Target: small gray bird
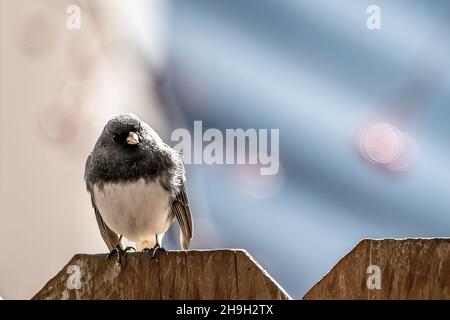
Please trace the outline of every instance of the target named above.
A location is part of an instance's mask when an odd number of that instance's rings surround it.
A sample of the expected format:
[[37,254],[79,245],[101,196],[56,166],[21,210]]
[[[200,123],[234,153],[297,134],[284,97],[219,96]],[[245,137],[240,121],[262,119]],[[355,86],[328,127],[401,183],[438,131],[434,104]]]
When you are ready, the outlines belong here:
[[109,257],[117,253],[120,264],[122,254],[132,248],[123,249],[121,242],[122,236],[136,243],[137,250],[151,252],[153,257],[160,250],[165,251],[161,246],[163,237],[176,217],[181,228],[180,237],[181,248],[185,250],[189,248],[193,232],[193,225],[191,213],[185,188],[185,170],[179,153],[174,150],[163,142],[156,132],[134,115],[121,115],[110,120],[106,125],[93,150],[86,160],[85,179],[101,234],[110,252]]

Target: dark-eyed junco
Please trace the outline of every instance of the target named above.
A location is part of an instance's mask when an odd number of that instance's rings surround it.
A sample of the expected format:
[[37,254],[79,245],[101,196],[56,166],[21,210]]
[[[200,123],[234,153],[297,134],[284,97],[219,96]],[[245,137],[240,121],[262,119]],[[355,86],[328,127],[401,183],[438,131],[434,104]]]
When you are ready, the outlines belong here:
[[177,152],[163,142],[156,132],[134,115],[121,115],[110,120],[106,125],[93,150],[87,159],[85,170],[85,179],[101,234],[110,251],[110,255],[117,253],[121,263],[121,256],[124,251],[121,242],[122,236],[136,243],[137,250],[151,251],[153,256],[158,250],[162,250],[161,243],[164,235],[176,217],[181,228],[180,239],[182,249],[188,249],[193,231],[192,219],[185,187],[185,172],[181,157]]

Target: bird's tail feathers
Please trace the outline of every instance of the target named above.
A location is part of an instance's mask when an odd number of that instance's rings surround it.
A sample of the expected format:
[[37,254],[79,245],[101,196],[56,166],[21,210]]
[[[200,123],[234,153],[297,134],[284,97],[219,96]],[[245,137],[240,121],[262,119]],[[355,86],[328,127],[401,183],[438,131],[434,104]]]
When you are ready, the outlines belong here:
[[180,243],[183,250],[188,250],[190,247],[190,242],[192,240],[186,237],[185,236],[183,232],[180,232]]

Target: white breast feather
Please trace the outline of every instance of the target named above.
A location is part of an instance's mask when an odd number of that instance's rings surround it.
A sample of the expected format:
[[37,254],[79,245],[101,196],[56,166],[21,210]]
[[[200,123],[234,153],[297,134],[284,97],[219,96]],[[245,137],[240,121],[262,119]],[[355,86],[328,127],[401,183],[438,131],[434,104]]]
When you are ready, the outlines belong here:
[[136,182],[130,183],[111,183],[105,184],[101,190],[95,184],[93,191],[97,207],[105,223],[116,233],[125,237],[130,240],[147,247],[153,247],[156,241],[155,234],[162,242],[162,237],[169,227],[172,221],[169,220],[169,199],[168,192],[163,189],[158,179],[153,182],[146,182],[143,178]]

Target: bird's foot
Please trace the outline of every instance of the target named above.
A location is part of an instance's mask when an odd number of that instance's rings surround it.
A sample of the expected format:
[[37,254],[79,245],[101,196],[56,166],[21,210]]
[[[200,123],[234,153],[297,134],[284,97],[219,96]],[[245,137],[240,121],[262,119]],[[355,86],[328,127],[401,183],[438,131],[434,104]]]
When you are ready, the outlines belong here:
[[122,265],[123,260],[122,258],[125,254],[126,252],[131,251],[131,250],[136,251],[136,249],[132,247],[129,246],[124,249],[121,248],[120,245],[118,245],[108,254],[106,259],[108,260],[115,255],[119,256],[118,257],[118,261],[119,265]]
[[159,245],[160,244],[156,244],[153,248],[144,248],[143,251],[151,254],[151,259],[154,259],[159,252],[163,252],[167,254],[168,254],[167,250]]

